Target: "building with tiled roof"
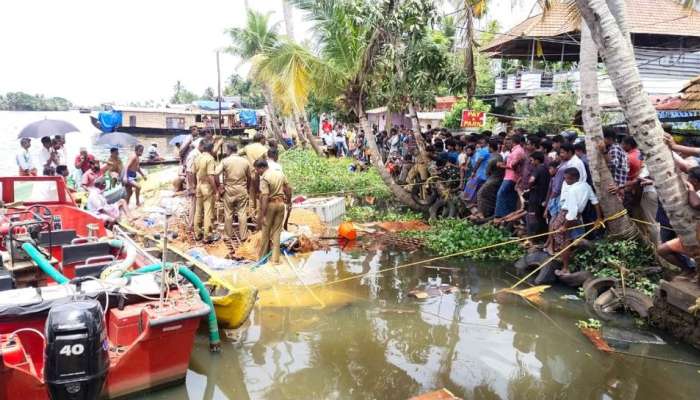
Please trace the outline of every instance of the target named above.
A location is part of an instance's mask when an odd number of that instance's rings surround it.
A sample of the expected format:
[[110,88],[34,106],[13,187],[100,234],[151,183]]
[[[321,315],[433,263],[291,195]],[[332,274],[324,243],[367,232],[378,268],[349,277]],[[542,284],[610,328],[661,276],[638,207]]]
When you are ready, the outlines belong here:
[[[503,68],[497,73],[495,95],[497,105],[523,97],[531,97],[538,94],[555,92],[568,88],[578,91],[579,79],[577,64],[579,59],[580,19],[575,18],[568,5],[553,1],[553,6],[550,11],[529,17],[508,31],[497,36],[480,50],[495,59],[501,59]],[[652,96],[667,96],[679,93],[688,80],[700,75],[700,11],[685,9],[679,0],[627,0],[627,20],[641,77],[646,90]],[[602,67],[599,73],[600,101],[604,104],[616,103],[617,99],[609,79]]]

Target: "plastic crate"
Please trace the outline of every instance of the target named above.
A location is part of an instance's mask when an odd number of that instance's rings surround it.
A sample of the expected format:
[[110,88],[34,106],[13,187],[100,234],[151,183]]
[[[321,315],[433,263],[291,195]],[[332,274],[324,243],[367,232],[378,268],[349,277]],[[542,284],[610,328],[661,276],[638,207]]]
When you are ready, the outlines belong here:
[[326,198],[311,198],[307,199],[301,204],[294,206],[312,211],[318,215],[322,222],[327,223],[339,220],[345,213],[345,200],[341,197],[328,197]]

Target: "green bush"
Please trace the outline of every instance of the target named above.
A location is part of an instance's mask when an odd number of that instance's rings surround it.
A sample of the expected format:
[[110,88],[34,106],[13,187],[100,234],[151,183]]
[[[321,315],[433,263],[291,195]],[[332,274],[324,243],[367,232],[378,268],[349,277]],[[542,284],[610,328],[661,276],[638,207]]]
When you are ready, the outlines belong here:
[[[431,225],[431,229],[426,232],[405,232],[406,236],[425,238],[426,247],[440,255],[447,255],[491,245],[508,241],[512,239],[506,231],[489,225],[477,225],[465,220],[451,219],[435,220]],[[524,250],[517,244],[513,243],[467,254],[464,256],[476,260],[494,260],[513,261],[522,256]]]
[[320,158],[312,150],[293,149],[282,153],[279,159],[295,194],[302,194],[310,196],[337,196],[348,191],[360,196],[373,196],[377,198],[388,198],[391,194],[376,170],[372,169],[361,172],[350,172],[350,167],[353,162],[350,158]]
[[572,263],[579,268],[587,270],[599,277],[611,277],[620,278],[619,268],[624,267],[628,271],[625,275],[625,284],[629,287],[637,289],[651,296],[655,293],[659,277],[649,277],[641,273],[641,269],[655,264],[655,258],[652,248],[635,240],[628,240],[610,241],[604,240],[595,243],[593,249],[577,252],[573,258]]
[[[446,113],[443,122],[443,127],[451,129],[461,129],[461,119],[463,110],[468,109],[476,111],[482,111],[488,113],[492,109],[490,105],[478,99],[472,99],[472,103],[469,107],[466,99],[462,99],[455,103],[452,107],[450,111]],[[482,129],[494,129],[496,123],[496,119],[487,115],[485,125]]]

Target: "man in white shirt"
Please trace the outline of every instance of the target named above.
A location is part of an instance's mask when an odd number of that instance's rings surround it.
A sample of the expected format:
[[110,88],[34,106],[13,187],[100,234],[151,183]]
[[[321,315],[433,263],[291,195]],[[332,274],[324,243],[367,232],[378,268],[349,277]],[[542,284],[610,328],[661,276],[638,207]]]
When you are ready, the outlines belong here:
[[267,153],[267,157],[268,167],[269,170],[283,172],[281,164],[278,163],[278,150],[275,148],[270,148]]
[[34,165],[32,158],[30,154],[29,149],[31,145],[31,138],[22,138],[20,142],[22,149],[16,156],[16,162],[18,167],[19,173],[18,171],[19,176],[37,176],[37,170]]
[[[586,207],[589,201],[594,205],[597,217],[596,224],[601,224],[603,220],[603,215],[597,198],[592,188],[584,181],[580,181],[580,174],[578,169],[574,167],[569,167],[564,172],[565,181],[562,188],[560,198],[560,203],[561,211],[553,223],[553,228],[558,229],[558,236],[554,241],[555,248],[551,250],[558,251],[567,247],[571,241],[576,239],[581,236],[584,232],[583,228],[569,229],[581,224],[580,216]],[[565,275],[569,273],[569,262],[571,251],[568,249],[561,254],[562,268],[561,270],[556,271],[557,275]]]
[[37,156],[37,170],[42,171],[42,175],[44,175],[43,171],[47,167],[51,167],[55,168],[57,166],[55,153],[53,149],[52,142],[51,138],[47,136],[41,138],[42,147],[39,152]]
[[104,221],[106,226],[110,227],[119,220],[122,215],[131,218],[128,210],[128,206],[125,199],[121,199],[113,204],[108,204],[103,192],[106,186],[105,182],[103,178],[98,178],[92,187],[88,188],[87,210],[97,217]]
[[578,170],[580,178],[579,179],[580,182],[587,182],[587,175],[585,165],[583,162],[575,153],[574,147],[569,143],[563,143],[560,148],[559,153],[561,164],[559,168],[564,171],[569,168],[575,168]]

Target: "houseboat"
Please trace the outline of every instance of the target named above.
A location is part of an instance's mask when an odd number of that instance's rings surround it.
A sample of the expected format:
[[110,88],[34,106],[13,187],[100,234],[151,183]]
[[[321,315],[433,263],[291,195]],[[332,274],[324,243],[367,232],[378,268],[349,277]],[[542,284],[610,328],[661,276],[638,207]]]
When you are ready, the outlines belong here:
[[190,126],[197,126],[203,129],[213,129],[226,135],[242,135],[245,129],[256,128],[260,124],[262,116],[256,110],[242,109],[231,109],[228,103],[222,103],[220,114],[218,108],[218,102],[196,102],[191,105],[173,105],[163,108],[149,108],[118,106],[113,106],[108,110],[92,114],[91,118],[92,124],[105,133],[117,131],[133,134],[157,135],[174,136],[189,133]]

